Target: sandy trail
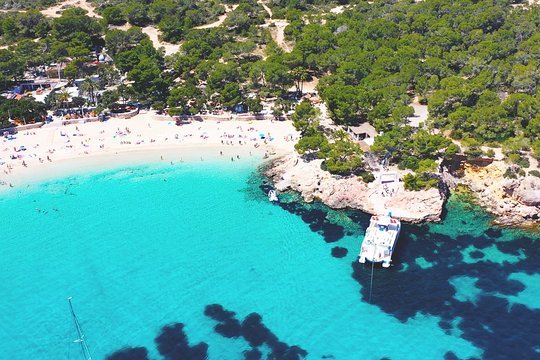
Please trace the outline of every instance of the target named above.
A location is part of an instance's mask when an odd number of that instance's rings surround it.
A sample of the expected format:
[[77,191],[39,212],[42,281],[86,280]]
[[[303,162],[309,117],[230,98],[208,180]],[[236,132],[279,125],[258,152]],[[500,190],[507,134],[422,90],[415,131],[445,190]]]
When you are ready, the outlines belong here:
[[272,10],[264,3],[263,4],[262,0],[258,0],[258,2],[265,10],[269,15],[270,18],[274,17],[273,16]]
[[[273,39],[285,52],[291,52],[293,49],[293,47],[285,41],[284,29],[288,26],[288,21],[284,19],[272,19],[273,15],[272,11],[262,0],[258,0],[258,2],[265,10],[269,14],[270,19],[265,21],[267,22],[261,26],[268,28]],[[275,26],[269,26],[273,24]]]
[[421,123],[425,123],[429,115],[428,108],[428,107],[429,106],[420,104],[419,101],[418,97],[415,97],[412,104],[410,105],[412,106],[414,110],[414,114],[413,116],[408,118],[409,124],[413,127],[419,127]]
[[62,12],[68,7],[78,7],[82,8],[88,12],[88,16],[99,18],[101,18],[100,14],[95,13],[93,5],[85,0],[65,0],[65,1],[46,9],[39,11],[44,15],[50,17],[57,18],[55,17],[60,17]]
[[235,4],[231,6],[227,5],[223,5],[225,6],[225,14],[221,15],[218,19],[218,20],[212,23],[195,27],[195,29],[203,29],[212,28],[220,26],[224,22],[228,15],[228,13],[234,10],[238,7],[238,4]]
[[175,53],[180,49],[181,44],[173,44],[165,42],[159,40],[159,35],[161,34],[160,30],[152,26],[148,26],[141,29],[143,33],[147,34],[152,42],[155,48],[163,47],[165,50],[165,56],[170,55]]
[[[14,186],[56,173],[58,163],[69,160],[78,164],[81,169],[86,168],[93,157],[98,156],[102,159],[114,158],[121,153],[134,153],[135,158],[145,157],[148,152],[162,151],[163,156],[172,151],[181,152],[184,160],[190,158],[197,159],[207,153],[208,148],[213,148],[213,155],[230,155],[234,149],[235,160],[237,155],[273,153],[281,154],[293,152],[298,135],[290,122],[265,120],[251,121],[240,120],[195,122],[177,127],[173,118],[146,112],[129,119],[112,119],[102,123],[96,122],[61,126],[58,120],[41,128],[18,132],[11,140],[3,136],[0,141],[0,183],[5,187]],[[95,161],[98,169],[101,161]]]

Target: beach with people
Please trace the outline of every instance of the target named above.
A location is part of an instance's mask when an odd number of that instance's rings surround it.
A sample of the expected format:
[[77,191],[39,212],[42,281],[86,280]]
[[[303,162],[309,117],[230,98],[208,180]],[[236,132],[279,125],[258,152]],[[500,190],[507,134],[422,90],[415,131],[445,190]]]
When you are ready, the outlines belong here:
[[5,187],[15,187],[21,184],[69,174],[78,170],[98,169],[134,163],[166,161],[173,164],[185,161],[202,161],[221,159],[233,162],[252,156],[262,158],[292,153],[298,135],[291,123],[268,120],[245,121],[241,120],[177,122],[173,117],[160,115],[147,111],[129,119],[112,118],[104,122],[93,122],[62,125],[62,121],[58,120],[37,129],[22,130],[14,134],[6,134],[1,138],[0,157],[0,183]]

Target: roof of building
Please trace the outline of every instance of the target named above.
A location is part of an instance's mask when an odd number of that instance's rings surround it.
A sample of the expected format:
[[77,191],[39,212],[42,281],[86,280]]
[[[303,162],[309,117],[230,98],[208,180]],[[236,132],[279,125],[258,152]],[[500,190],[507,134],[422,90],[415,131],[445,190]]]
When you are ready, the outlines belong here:
[[361,134],[366,134],[372,137],[376,136],[378,133],[376,129],[370,124],[366,122],[358,126],[350,126],[349,125],[348,130],[354,134],[358,135]]

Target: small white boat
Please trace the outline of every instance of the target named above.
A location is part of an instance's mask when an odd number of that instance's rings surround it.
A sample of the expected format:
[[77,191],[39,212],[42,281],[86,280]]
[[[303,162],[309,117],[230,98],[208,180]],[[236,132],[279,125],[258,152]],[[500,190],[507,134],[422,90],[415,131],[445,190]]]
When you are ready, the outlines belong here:
[[372,216],[370,220],[370,224],[366,231],[359,256],[359,262],[364,264],[367,260],[373,263],[382,263],[382,266],[386,268],[390,266],[391,258],[400,232],[401,224],[399,220],[393,218],[390,216]]
[[268,193],[268,195],[269,201],[273,202],[277,202],[279,200],[277,196],[277,192],[274,190],[270,190]]

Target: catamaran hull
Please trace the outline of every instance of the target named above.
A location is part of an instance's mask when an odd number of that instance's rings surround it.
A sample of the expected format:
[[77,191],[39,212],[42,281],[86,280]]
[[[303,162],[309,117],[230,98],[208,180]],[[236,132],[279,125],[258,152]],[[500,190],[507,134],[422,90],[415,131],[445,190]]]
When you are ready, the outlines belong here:
[[367,262],[375,264],[380,264],[384,268],[390,267],[395,246],[401,230],[401,223],[397,220],[390,217],[382,217],[372,216],[371,220],[362,244],[360,253],[358,257],[358,262],[363,264]]

